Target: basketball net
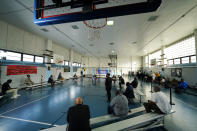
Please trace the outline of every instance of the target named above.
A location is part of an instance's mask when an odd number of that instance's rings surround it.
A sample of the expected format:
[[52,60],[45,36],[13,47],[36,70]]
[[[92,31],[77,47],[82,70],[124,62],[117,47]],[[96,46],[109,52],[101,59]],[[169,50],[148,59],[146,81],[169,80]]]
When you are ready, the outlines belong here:
[[101,40],[102,38],[102,30],[107,24],[107,18],[102,18],[104,19],[100,19],[88,20],[83,22],[86,26],[87,28],[88,26],[88,40],[92,41],[95,40]]

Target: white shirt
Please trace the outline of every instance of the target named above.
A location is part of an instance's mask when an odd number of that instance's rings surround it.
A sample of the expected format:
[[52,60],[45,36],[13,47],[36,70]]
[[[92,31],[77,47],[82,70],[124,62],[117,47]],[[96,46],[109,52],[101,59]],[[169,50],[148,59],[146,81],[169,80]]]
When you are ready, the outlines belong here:
[[152,96],[152,101],[156,103],[156,104],[162,112],[168,114],[171,110],[171,106],[170,105],[167,97],[164,93],[160,92],[155,92],[157,93],[153,93]]

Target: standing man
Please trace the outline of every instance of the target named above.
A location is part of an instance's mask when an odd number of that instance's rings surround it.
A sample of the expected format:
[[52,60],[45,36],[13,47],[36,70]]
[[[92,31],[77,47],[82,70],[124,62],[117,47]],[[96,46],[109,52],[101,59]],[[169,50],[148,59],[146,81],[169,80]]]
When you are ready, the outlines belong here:
[[108,101],[109,103],[111,100],[111,94],[112,82],[112,78],[111,78],[109,73],[107,73],[106,78],[105,84],[107,93]]
[[91,131],[90,124],[90,120],[89,122],[90,116],[90,111],[88,105],[83,105],[83,101],[82,98],[78,97],[75,101],[75,106],[69,108],[67,115],[67,119],[68,125],[67,127],[68,131]]

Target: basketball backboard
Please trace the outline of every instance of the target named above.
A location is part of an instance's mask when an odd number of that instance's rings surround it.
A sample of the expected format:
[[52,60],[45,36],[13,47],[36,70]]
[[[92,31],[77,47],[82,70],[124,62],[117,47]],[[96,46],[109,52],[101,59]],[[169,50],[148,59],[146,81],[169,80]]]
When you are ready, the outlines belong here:
[[162,0],[35,0],[34,17],[34,23],[35,23],[41,26],[48,25],[64,23],[80,21],[96,19],[105,18],[111,17],[128,15],[144,13],[156,11],[161,4]]

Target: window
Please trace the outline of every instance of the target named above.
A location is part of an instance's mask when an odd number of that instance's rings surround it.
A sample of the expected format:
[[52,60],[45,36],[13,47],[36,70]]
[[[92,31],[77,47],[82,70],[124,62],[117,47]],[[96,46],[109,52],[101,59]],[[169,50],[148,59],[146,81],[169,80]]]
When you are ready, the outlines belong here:
[[43,57],[40,57],[36,56],[35,58],[35,62],[38,63],[43,63]]
[[68,66],[69,64],[69,62],[68,61],[64,61],[64,65]]
[[81,64],[79,64],[79,67],[81,67]]
[[173,65],[173,60],[169,60],[168,63],[169,65]]
[[24,54],[23,57],[23,61],[28,62],[34,62],[34,56],[32,55],[28,55]]
[[4,59],[2,58],[7,56],[6,55],[4,51],[2,50],[0,50],[0,59]]
[[179,42],[175,43],[175,44],[168,47],[164,49],[165,55],[167,56],[164,56],[168,59],[171,59],[178,58],[186,56],[194,55],[196,54],[195,47],[195,37],[193,36],[190,37],[185,39]]
[[77,66],[77,62],[76,64],[74,61],[73,66]]
[[53,63],[53,59],[51,59],[51,63]]
[[174,64],[180,64],[180,59],[175,59],[174,62]]
[[148,67],[148,56],[145,56],[145,66]]
[[191,63],[196,63],[196,56],[192,56],[191,59]]
[[[161,58],[161,50],[158,51],[149,55],[149,61],[150,67],[151,65],[154,66],[153,64],[157,65],[157,63]],[[157,61],[153,63],[153,61],[151,64],[151,60],[152,62],[155,58],[156,60]]]
[[185,57],[181,59],[182,63],[182,64],[186,64],[189,63],[189,57]]
[[21,61],[21,54],[20,53],[10,52],[5,52],[6,56],[6,60],[12,60]]

